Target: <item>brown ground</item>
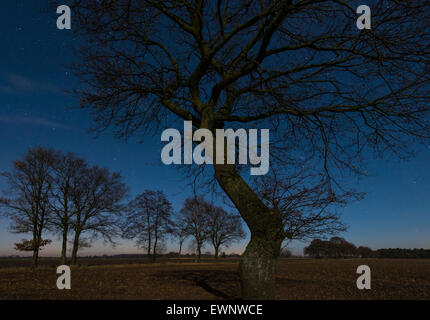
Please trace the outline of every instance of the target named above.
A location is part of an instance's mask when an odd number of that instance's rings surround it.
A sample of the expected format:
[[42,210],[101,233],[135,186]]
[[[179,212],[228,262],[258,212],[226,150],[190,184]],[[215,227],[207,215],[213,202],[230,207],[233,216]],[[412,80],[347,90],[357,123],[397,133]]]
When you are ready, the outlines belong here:
[[[199,264],[186,261],[181,263],[173,262],[165,262],[154,264],[130,264],[122,259],[121,264],[102,265],[98,264],[72,267],[72,289],[59,291],[56,287],[57,276],[54,261],[45,261],[43,266],[38,270],[33,271],[27,267],[12,267],[10,262],[6,263],[0,262],[0,299],[194,299],[224,299],[239,298],[240,291],[237,270],[237,261],[222,262],[222,258],[220,262],[204,262]],[[391,260],[385,259],[353,260],[330,260],[286,259],[279,262],[277,278],[277,299],[430,299],[430,260]],[[363,264],[369,265],[372,272],[372,290],[357,290],[356,285],[356,267]]]

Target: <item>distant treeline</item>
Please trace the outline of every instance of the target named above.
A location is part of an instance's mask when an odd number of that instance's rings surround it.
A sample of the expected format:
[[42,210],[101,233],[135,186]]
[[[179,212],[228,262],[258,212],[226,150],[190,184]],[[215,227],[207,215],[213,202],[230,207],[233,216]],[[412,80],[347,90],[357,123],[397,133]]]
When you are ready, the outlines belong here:
[[358,247],[352,243],[345,240],[345,239],[338,237],[333,237],[329,240],[314,239],[309,246],[304,248],[304,254],[314,258],[415,258],[419,259],[430,258],[430,249],[406,249],[394,248],[373,250],[368,247],[360,246]]
[[425,259],[430,258],[430,249],[416,249],[418,248],[412,249],[390,248],[386,249],[381,249],[377,250],[377,254],[379,258],[421,258],[419,259],[427,258]]

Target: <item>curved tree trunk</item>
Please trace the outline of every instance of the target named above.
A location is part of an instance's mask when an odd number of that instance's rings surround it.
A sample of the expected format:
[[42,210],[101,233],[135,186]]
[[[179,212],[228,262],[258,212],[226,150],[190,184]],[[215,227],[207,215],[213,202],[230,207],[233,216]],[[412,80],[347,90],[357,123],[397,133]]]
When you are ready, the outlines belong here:
[[242,298],[247,299],[275,299],[275,277],[276,261],[279,256],[284,235],[281,214],[266,207],[251,188],[247,184],[235,170],[233,166],[229,165],[215,165],[215,176],[221,187],[233,202],[250,229],[251,235],[251,239],[244,253],[241,258],[239,269],[241,281]]
[[[224,164],[214,164],[215,178],[223,190],[234,204],[237,209],[249,228],[251,235],[251,239],[241,259],[239,270],[241,282],[242,299],[275,299],[275,273],[277,258],[279,257],[282,243],[285,238],[284,233],[281,214],[279,211],[271,210],[265,205],[235,169],[233,165],[226,164],[226,148],[224,151]],[[203,112],[201,120],[200,128],[205,128],[210,130],[214,134],[215,127],[223,128],[223,124],[216,124],[212,114]],[[216,150],[216,134],[214,136],[214,150]]]

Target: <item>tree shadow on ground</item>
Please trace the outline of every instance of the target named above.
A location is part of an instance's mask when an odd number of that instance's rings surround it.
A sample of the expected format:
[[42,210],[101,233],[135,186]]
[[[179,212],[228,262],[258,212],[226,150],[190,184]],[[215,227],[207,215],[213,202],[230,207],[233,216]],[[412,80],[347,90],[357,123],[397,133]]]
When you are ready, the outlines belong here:
[[235,272],[220,270],[193,270],[191,271],[166,271],[155,274],[155,277],[165,280],[175,281],[182,280],[188,281],[202,288],[208,292],[219,298],[231,300],[240,298],[240,281],[239,274]]

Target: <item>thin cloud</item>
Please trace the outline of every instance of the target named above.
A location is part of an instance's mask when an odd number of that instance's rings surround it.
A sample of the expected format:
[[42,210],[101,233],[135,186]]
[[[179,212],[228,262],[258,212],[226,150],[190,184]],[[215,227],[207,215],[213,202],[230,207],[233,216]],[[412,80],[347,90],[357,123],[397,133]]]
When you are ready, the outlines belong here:
[[28,125],[41,126],[53,128],[58,129],[67,130],[71,129],[71,127],[61,123],[44,118],[40,117],[32,116],[0,116],[0,123],[6,124],[17,125]]
[[2,84],[0,84],[0,91],[7,93],[37,92],[46,92],[58,94],[62,94],[63,93],[60,88],[54,85],[37,81],[32,80],[26,77],[14,74],[10,74],[2,77]]

